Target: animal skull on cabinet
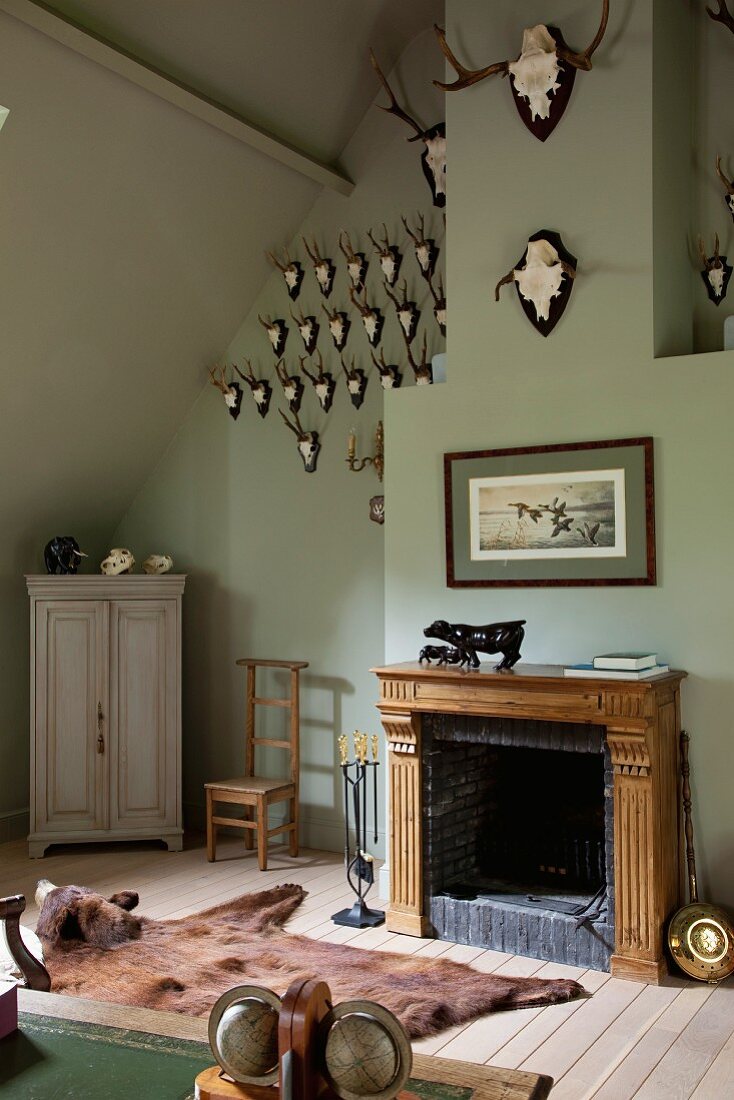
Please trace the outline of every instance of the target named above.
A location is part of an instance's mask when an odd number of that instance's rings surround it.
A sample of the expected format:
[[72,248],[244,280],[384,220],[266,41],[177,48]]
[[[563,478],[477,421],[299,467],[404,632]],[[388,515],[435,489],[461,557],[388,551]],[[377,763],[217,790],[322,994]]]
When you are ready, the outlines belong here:
[[727,256],[720,256],[719,237],[716,233],[714,255],[707,258],[702,237],[698,237],[699,252],[703,266],[701,273],[710,300],[718,306],[726,296],[733,268],[727,262]]
[[421,156],[421,164],[424,175],[430,187],[434,206],[442,208],[446,206],[446,134],[444,121],[424,130],[398,103],[379,65],[372,49],[370,49],[370,60],[377,75],[390,100],[390,106],[379,108],[394,115],[407,124],[415,131],[414,136],[406,140],[411,142],[421,140],[425,146]]
[[154,554],[146,558],[142,565],[144,573],[151,575],[165,574],[171,570],[173,566],[173,558],[169,555],[160,555]]
[[521,53],[515,61],[506,60],[477,70],[468,69],[459,62],[447,43],[445,31],[434,24],[434,29],[443,53],[458,75],[453,83],[433,82],[442,91],[455,91],[467,88],[493,75],[510,76],[510,85],[517,109],[525,125],[540,141],[545,141],[560,120],[567,106],[578,70],[591,71],[592,57],[605,35],[609,14],[609,0],[603,0],[602,14],[599,28],[593,40],[585,50],[578,52],[569,49],[559,29],[543,24],[524,29]]
[[521,304],[529,320],[543,336],[548,336],[559,320],[568,302],[576,274],[577,260],[564,247],[559,234],[549,231],[541,231],[529,239],[526,251],[517,266],[499,281],[495,290],[495,300],[499,302],[501,286],[515,282]]
[[123,548],[115,548],[110,550],[108,555],[102,562],[100,566],[102,574],[110,576],[119,575],[131,572],[135,562],[135,560],[130,550]]

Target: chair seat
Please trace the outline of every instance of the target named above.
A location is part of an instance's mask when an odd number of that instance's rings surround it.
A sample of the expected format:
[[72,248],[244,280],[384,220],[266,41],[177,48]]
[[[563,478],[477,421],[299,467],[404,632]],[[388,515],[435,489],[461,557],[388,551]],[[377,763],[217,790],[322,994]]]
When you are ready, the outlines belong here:
[[224,780],[205,783],[205,789],[218,790],[235,793],[239,792],[246,793],[264,793],[271,794],[275,792],[288,792],[295,793],[294,784],[289,780],[254,777],[238,777]]

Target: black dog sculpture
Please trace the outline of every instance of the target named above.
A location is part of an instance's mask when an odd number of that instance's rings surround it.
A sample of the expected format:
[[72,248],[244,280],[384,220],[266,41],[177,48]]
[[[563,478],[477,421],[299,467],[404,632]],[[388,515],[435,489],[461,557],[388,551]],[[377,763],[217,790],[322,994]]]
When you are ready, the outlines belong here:
[[510,671],[520,658],[520,649],[524,636],[524,628],[525,620],[488,624],[483,626],[473,626],[466,624],[450,624],[443,620],[439,620],[424,629],[424,635],[429,638],[437,638],[453,647],[460,652],[460,666],[468,665],[476,669],[480,664],[477,652],[492,654],[499,653],[503,655],[502,661],[494,667],[499,671]]
[[462,655],[461,651],[448,646],[442,646],[426,645],[421,649],[419,657],[419,663],[426,661],[429,665],[434,659],[439,665],[450,664],[455,664],[460,662]]
[[48,574],[76,574],[81,558],[88,556],[80,551],[77,540],[69,536],[57,536],[48,542],[44,550],[44,560]]

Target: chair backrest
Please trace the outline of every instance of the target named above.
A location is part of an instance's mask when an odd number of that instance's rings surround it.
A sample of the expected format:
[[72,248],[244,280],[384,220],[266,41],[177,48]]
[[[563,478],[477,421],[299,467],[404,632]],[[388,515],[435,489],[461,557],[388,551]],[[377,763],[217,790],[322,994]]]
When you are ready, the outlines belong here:
[[[299,735],[300,712],[299,707],[299,676],[301,670],[308,667],[309,663],[302,661],[289,661],[242,658],[236,661],[236,665],[247,669],[246,692],[245,748],[245,774],[249,777],[254,775],[255,749],[258,745],[287,750],[290,756],[289,765],[291,781],[297,784],[300,766]],[[269,706],[290,710],[290,735],[289,740],[257,737],[255,729],[255,706]],[[256,689],[256,674],[258,668],[284,669],[290,671],[290,696],[286,698],[258,697]]]

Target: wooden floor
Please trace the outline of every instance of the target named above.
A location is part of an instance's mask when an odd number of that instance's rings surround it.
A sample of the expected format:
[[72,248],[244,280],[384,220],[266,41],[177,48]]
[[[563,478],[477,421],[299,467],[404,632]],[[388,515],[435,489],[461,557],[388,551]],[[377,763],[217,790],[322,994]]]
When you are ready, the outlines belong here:
[[57,884],[78,883],[107,894],[127,888],[140,892],[140,911],[157,919],[182,916],[270,883],[298,882],[308,891],[308,896],[287,927],[292,931],[333,942],[347,942],[360,947],[451,958],[487,972],[576,978],[592,996],[562,1005],[497,1013],[415,1044],[423,1053],[545,1073],[556,1079],[552,1100],[709,1100],[734,1100],[734,983],[712,987],[675,978],[659,988],[612,978],[606,974],[433,940],[421,940],[389,933],[382,928],[362,931],[334,927],[329,916],[352,900],[345,888],[341,858],[333,853],[307,852],[292,860],[282,848],[271,848],[271,870],[259,873],[253,852],[243,856],[240,840],[223,838],[217,864],[206,863],[203,840],[194,837],[182,853],[171,854],[153,845],[77,846],[55,849],[42,860],[29,860],[22,841],[0,846],[0,896],[24,892],[30,903],[23,922],[34,925],[36,914],[32,901],[37,878],[47,877]]

